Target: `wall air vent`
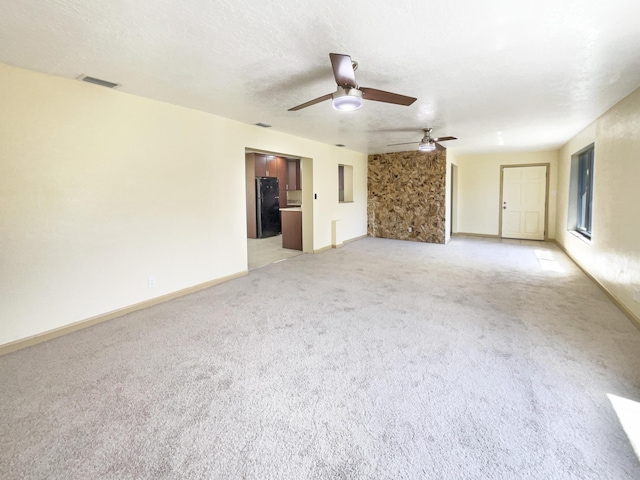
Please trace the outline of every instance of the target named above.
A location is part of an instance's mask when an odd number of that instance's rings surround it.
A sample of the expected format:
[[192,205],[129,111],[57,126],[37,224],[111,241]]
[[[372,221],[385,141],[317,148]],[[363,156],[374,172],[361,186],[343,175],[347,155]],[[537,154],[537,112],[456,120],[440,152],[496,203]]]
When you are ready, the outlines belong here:
[[271,125],[260,122],[258,123],[257,123],[254,125],[264,128],[269,128],[273,127]]
[[93,77],[83,75],[78,78],[82,81],[98,85],[110,88],[115,88],[120,86],[119,84],[100,79]]

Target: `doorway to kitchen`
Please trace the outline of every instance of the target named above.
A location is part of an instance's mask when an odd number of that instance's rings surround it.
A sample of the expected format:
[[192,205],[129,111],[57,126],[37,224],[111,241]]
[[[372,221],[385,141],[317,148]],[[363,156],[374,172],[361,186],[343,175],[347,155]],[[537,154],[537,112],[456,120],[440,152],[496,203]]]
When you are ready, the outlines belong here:
[[[245,149],[247,243],[248,269],[251,270],[294,257],[312,249],[311,239],[312,233],[311,201],[303,202],[307,189],[302,187],[311,179],[311,160],[291,155],[254,149]],[[307,190],[311,193],[311,185]]]

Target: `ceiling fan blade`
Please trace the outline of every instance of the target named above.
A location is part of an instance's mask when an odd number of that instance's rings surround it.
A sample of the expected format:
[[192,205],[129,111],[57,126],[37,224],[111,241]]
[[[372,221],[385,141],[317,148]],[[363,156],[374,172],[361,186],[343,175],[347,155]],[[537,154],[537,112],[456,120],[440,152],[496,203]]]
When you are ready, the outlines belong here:
[[447,137],[441,137],[433,138],[433,140],[438,142],[441,141],[455,140],[458,138],[450,136],[445,136]]
[[401,105],[408,106],[415,102],[416,98],[393,93],[371,88],[362,87],[358,88],[363,92],[363,98],[369,100],[389,103]]
[[434,141],[435,147],[436,145],[436,150],[443,151],[441,150],[445,150],[445,147],[440,144],[439,143]]
[[403,143],[389,144],[386,146],[395,146],[400,145],[417,144],[421,142],[405,142]]
[[330,53],[330,57],[336,83],[340,86],[356,87],[355,74],[350,56],[341,54]]
[[332,93],[328,94],[297,106],[291,108],[287,110],[289,111],[296,111],[313,105],[332,98]]

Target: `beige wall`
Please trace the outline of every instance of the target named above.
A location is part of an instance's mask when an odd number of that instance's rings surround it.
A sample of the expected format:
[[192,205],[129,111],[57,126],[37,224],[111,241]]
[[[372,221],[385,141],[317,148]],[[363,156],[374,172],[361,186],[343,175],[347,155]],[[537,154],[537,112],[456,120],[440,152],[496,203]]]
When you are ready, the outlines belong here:
[[490,235],[499,235],[500,203],[500,166],[505,165],[523,165],[537,163],[550,163],[548,225],[548,239],[554,239],[556,234],[557,155],[557,151],[553,151],[520,152],[462,155],[453,153],[451,161],[458,166],[458,179],[457,232]]
[[[353,154],[343,148],[327,146],[332,150],[332,162],[314,162],[313,174],[318,199],[314,201],[314,205],[322,209],[320,215],[330,220],[339,220],[340,238],[344,241],[366,235],[367,225],[366,213],[367,203],[367,156],[359,157],[355,163]],[[338,164],[353,166],[353,202],[339,203]],[[323,225],[321,238],[316,234],[316,250],[332,244],[332,235],[331,224],[330,221],[328,231]]]
[[[0,64],[0,284],[3,290],[0,305],[0,345],[15,341],[199,284],[247,270],[244,175],[244,148],[255,148],[302,157],[313,165],[311,189],[319,194],[312,206],[313,250],[331,245],[331,220],[339,215],[344,225],[344,239],[366,235],[366,155],[183,108],[68,79],[49,76]],[[354,165],[354,204],[338,205],[337,163]],[[157,277],[157,287],[148,289],[148,276]]]
[[[640,303],[633,300],[634,293],[640,296],[640,223],[638,219],[638,207],[640,203],[640,190],[638,183],[640,176],[640,88],[609,110],[567,143],[559,152],[557,240],[575,260],[610,291],[616,298],[636,316],[640,318]],[[591,242],[586,242],[567,231],[568,204],[571,156],[593,142],[595,147],[592,237]]]

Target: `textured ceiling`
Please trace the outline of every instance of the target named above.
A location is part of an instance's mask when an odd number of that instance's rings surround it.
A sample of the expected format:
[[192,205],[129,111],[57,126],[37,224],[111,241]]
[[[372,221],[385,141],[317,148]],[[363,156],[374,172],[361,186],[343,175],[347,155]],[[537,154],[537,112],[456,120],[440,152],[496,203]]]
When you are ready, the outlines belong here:
[[[0,5],[0,62],[69,78],[85,74],[122,84],[121,91],[210,112],[245,123],[267,122],[276,130],[369,153],[404,150],[412,147],[386,147],[389,143],[420,141],[422,127],[434,127],[433,136],[453,135],[460,139],[447,144],[463,152],[501,151],[556,148],[640,85],[640,44],[638,37],[640,1],[544,0],[515,2],[508,0],[464,1],[384,0],[307,2],[299,0],[157,0],[114,0],[102,3],[64,0],[3,1]],[[359,84],[419,98],[412,106],[404,107],[369,101],[356,112],[334,112],[329,101],[292,113],[286,109],[336,90],[328,53],[347,53],[360,64],[356,76]]]

